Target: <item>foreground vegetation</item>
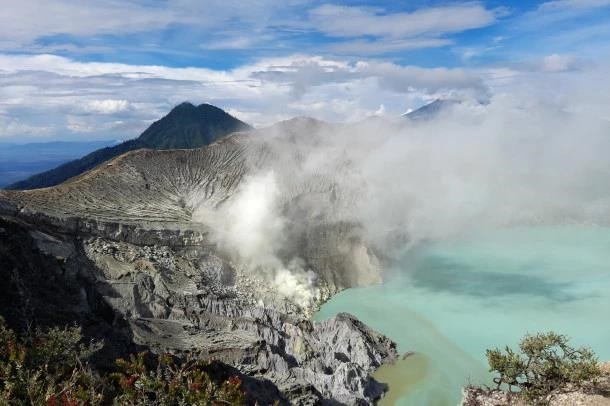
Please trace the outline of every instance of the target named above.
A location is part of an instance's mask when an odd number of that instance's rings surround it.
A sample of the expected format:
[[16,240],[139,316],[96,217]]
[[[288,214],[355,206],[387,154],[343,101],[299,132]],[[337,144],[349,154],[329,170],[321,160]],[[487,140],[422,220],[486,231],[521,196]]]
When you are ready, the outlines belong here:
[[[0,316],[0,405],[94,406],[101,405],[165,406],[200,405],[245,405],[246,399],[240,378],[235,375],[224,380],[213,379],[210,362],[193,357],[179,361],[169,354],[154,357],[147,353],[132,354],[125,359],[117,359],[115,371],[101,373],[90,366],[90,359],[103,346],[97,342],[85,342],[78,327],[38,329],[21,337],[7,326]],[[585,384],[594,384],[601,373],[596,355],[587,348],[573,348],[566,336],[550,332],[526,336],[521,340],[518,351],[509,348],[486,350],[490,371],[496,374],[494,381],[496,389],[472,388],[477,395],[502,392],[510,404],[547,405],[556,393],[567,388],[574,390]],[[465,405],[482,404],[476,401],[471,403],[466,400]]]
[[111,405],[245,405],[245,397],[239,377],[235,376],[223,381],[213,380],[209,373],[210,363],[194,358],[178,362],[169,354],[154,358],[145,353],[134,354],[125,359],[117,359],[115,372],[100,373],[90,367],[89,360],[101,347],[100,343],[83,341],[80,329],[76,327],[60,329],[36,330],[24,336],[19,336],[5,325],[4,320],[0,317],[0,405],[46,405],[50,406]]
[[[491,389],[474,388],[478,394],[485,394],[490,395],[501,390],[506,391],[504,399],[510,399],[512,404],[543,405],[549,404],[553,397],[562,391],[569,390],[579,390],[585,385],[595,385],[597,378],[601,376],[601,370],[595,354],[588,348],[575,348],[569,345],[569,339],[565,336],[551,332],[525,336],[520,342],[518,352],[507,346],[504,350],[499,349],[487,350],[487,357],[490,369],[496,376],[493,380],[496,385],[495,390]],[[466,406],[472,404],[465,401]]]

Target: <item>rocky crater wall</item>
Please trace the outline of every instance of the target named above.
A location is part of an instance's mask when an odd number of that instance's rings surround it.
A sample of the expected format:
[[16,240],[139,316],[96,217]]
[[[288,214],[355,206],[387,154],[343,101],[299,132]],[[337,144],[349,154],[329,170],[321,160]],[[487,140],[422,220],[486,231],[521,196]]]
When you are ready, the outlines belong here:
[[[57,187],[20,192],[0,191],[0,269],[5,280],[5,315],[13,325],[33,323],[58,325],[77,321],[89,336],[104,339],[106,345],[100,363],[129,349],[146,348],[179,354],[193,350],[220,361],[258,382],[259,403],[277,397],[294,404],[372,404],[383,395],[385,387],[369,376],[377,367],[396,358],[395,344],[345,313],[320,324],[308,318],[321,302],[342,289],[381,281],[382,257],[367,243],[361,225],[345,214],[354,200],[355,191],[343,188],[332,178],[318,174],[291,178],[278,170],[286,161],[269,144],[236,134],[202,149],[163,151],[140,150],[125,154]],[[281,244],[271,252],[274,261],[287,269],[298,260],[298,268],[312,274],[311,287],[316,291],[315,299],[304,304],[281,292],[294,281],[289,278],[279,280],[262,265],[246,261],[218,236],[218,220],[243,194],[244,185],[257,173],[279,172],[273,206],[281,218]],[[289,159],[298,164],[298,153]]]

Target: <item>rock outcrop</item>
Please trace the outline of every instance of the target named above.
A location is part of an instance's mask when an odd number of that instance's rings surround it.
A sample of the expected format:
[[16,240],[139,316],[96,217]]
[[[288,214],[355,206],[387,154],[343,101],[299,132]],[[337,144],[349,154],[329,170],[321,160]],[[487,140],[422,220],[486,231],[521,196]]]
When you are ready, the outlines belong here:
[[[27,191],[0,191],[0,276],[7,282],[0,293],[4,315],[12,325],[80,323],[90,337],[103,339],[106,344],[100,363],[126,351],[142,347],[179,354],[194,350],[236,368],[253,381],[257,400],[262,404],[277,399],[294,404],[372,404],[383,395],[385,388],[369,375],[383,363],[392,361],[397,355],[394,343],[345,313],[323,322],[312,322],[309,317],[322,301],[341,289],[373,283],[381,279],[381,258],[367,242],[358,223],[345,215],[357,191],[344,189],[331,177],[318,174],[279,177],[274,207],[279,208],[282,221],[282,246],[272,252],[275,262],[290,274],[293,261],[311,278],[307,287],[316,290],[312,300],[303,303],[284,291],[294,283],[292,279],[277,281],[277,269],[266,270],[264,262],[252,265],[219,238],[219,223],[254,173],[280,172],[286,161],[298,166],[300,150],[291,149],[288,159],[260,134],[235,134],[202,149],[162,151],[141,150],[127,153],[57,187]],[[287,135],[282,141],[290,144],[290,127],[312,125],[302,119],[272,130]],[[344,163],[338,163],[336,174],[340,176]],[[316,129],[308,142],[316,142]]]

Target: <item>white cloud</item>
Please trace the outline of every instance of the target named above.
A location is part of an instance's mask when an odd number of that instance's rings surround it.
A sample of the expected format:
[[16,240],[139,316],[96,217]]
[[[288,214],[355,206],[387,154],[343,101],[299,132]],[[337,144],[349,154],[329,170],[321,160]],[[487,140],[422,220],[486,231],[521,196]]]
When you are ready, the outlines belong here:
[[346,83],[358,81],[375,80],[380,88],[390,92],[401,93],[409,93],[419,91],[425,91],[432,93],[445,90],[464,91],[479,97],[484,97],[486,92],[485,86],[477,76],[462,69],[434,68],[423,68],[412,66],[401,66],[390,62],[362,61],[351,64],[331,64],[326,60],[319,58],[293,60],[290,65],[278,66],[271,66],[266,69],[254,73],[254,76],[266,82],[274,82],[290,86],[295,96],[301,96],[307,92],[313,87],[333,83]]
[[92,100],[86,104],[85,111],[94,113],[105,114],[113,114],[126,111],[129,107],[129,102],[126,100],[104,99],[106,100]]
[[[175,68],[160,66],[75,61],[68,58],[51,55],[0,55],[0,106],[8,115],[33,128],[45,127],[44,135],[49,137],[78,138],[79,133],[86,132],[91,138],[124,139],[136,136],[150,123],[168,112],[171,107],[186,100],[196,103],[208,102],[229,110],[254,125],[265,125],[294,116],[311,115],[317,118],[334,121],[358,120],[377,111],[382,103],[386,109],[379,114],[400,115],[405,109],[419,105],[425,100],[456,93],[485,94],[485,87],[476,74],[459,69],[431,69],[368,61],[351,60],[302,55],[266,59],[231,70],[214,70],[202,68]],[[26,133],[33,136],[33,130]]]
[[[167,1],[145,0],[22,0],[11,2],[10,6],[5,5],[6,12],[0,13],[0,47],[7,49],[21,49],[25,46],[31,47],[37,39],[58,35],[66,35],[80,37],[88,37],[107,34],[111,35],[159,31],[179,25],[198,29],[204,39],[211,30],[233,26],[240,28],[236,35],[241,36],[254,30],[263,29],[281,18],[283,12],[301,4],[307,3],[307,0],[288,0],[281,2],[270,0],[249,1],[231,0],[171,0]],[[57,45],[51,45],[46,51],[50,51]],[[66,43],[62,48],[74,46]]]
[[[0,14],[0,49],[24,51],[34,53],[51,53],[64,52],[70,55],[98,53],[110,54],[118,48],[137,47],[141,50],[159,53],[187,53],[196,58],[196,51],[172,47],[171,36],[159,35],[170,28],[182,34],[187,33],[194,46],[207,50],[235,50],[272,49],[276,52],[294,52],[292,39],[318,32],[341,39],[327,48],[331,53],[369,55],[448,45],[452,43],[448,35],[493,24],[502,13],[499,9],[489,10],[480,2],[467,2],[418,9],[411,12],[388,12],[378,9],[327,4],[311,8],[316,3],[309,0],[288,0],[280,2],[272,0],[249,1],[231,0],[172,0],[163,2],[152,0],[22,0],[11,5],[10,12]],[[151,40],[147,42],[138,37],[132,42],[121,41],[121,37],[132,33],[149,35]],[[106,43],[104,35],[116,38]]]
[[596,8],[601,7],[610,6],[610,0],[554,0],[543,3],[539,6],[539,10],[547,11],[551,11],[571,9],[579,9]]
[[162,9],[145,7],[137,2],[109,0],[104,2],[87,0],[19,0],[11,3],[10,7],[5,4],[5,12],[0,13],[0,24],[3,28],[0,32],[0,44],[7,45],[13,45],[27,44],[42,36],[49,36],[59,34],[84,35],[135,32],[147,29],[151,27],[165,27],[176,17]]
[[[543,3],[534,10],[524,15],[522,19],[515,24],[515,28],[522,30],[539,30],[546,27],[551,27],[564,21],[572,20],[595,13],[600,8],[610,6],[610,0],[551,0]],[[570,29],[567,31],[552,30],[552,35],[565,35],[574,29]],[[582,29],[583,25],[579,25],[579,29]]]
[[566,55],[553,54],[547,56],[543,58],[541,66],[542,70],[548,72],[560,72],[575,69],[578,65],[577,59],[572,56]]
[[[304,55],[265,59],[230,70],[220,70],[74,61],[70,59],[51,55],[0,55],[0,134],[4,139],[27,138],[77,139],[85,134],[90,139],[127,139],[138,135],[153,121],[164,115],[175,105],[186,100],[196,103],[208,102],[229,110],[239,118],[257,126],[262,126],[295,116],[309,116],[328,121],[348,121],[359,120],[372,114],[398,116],[408,109],[417,107],[435,98],[472,96],[480,100],[518,83],[525,84],[523,104],[527,101],[527,88],[544,87],[538,93],[547,92],[551,101],[562,88],[548,82],[553,75],[584,75],[593,69],[602,73],[604,65],[583,64],[567,55],[552,55],[519,65],[497,66],[483,69],[425,68],[371,60],[356,60]],[[594,103],[590,97],[586,104],[597,114],[609,106],[603,102],[605,77],[600,73],[595,86],[588,82],[583,82],[583,93],[601,92]]]
[[328,46],[327,49],[333,52],[341,54],[364,55],[376,55],[399,51],[424,48],[431,48],[444,46],[453,44],[453,41],[445,38],[422,38],[420,39],[390,40],[378,40],[374,41],[368,40],[342,41]]
[[77,116],[68,115],[66,118],[67,122],[66,127],[71,131],[78,134],[89,133],[96,131],[96,127],[91,124],[86,118]]
[[225,81],[228,77],[221,72],[203,68],[174,68],[152,65],[132,65],[119,63],[97,62],[78,62],[68,58],[49,54],[35,55],[24,55],[0,54],[0,69],[9,72],[32,71],[51,72],[61,75],[76,77],[86,77],[100,75],[118,75],[122,77],[135,79],[158,78],[173,80]]
[[310,13],[311,21],[317,29],[331,36],[344,37],[376,36],[381,37],[403,38],[424,35],[435,35],[459,32],[470,29],[483,27],[493,23],[496,18],[495,13],[478,3],[467,2],[462,4],[420,9],[410,13],[394,13],[384,14],[375,9],[333,5],[324,5],[313,9]]
[[212,50],[235,49],[245,49],[250,47],[256,42],[254,37],[245,37],[237,36],[235,37],[231,37],[224,39],[218,40],[216,39],[200,45],[202,49]]
[[387,62],[359,62],[356,66],[361,75],[368,76],[368,75],[375,76],[383,87],[396,92],[409,92],[412,88],[425,89],[434,92],[441,90],[459,90],[470,91],[481,96],[485,95],[486,89],[481,79],[475,74],[459,68],[424,68],[412,66],[402,66]]
[[[214,70],[202,68],[175,68],[160,66],[75,61],[68,58],[51,55],[0,55],[0,109],[22,125],[28,125],[26,135],[62,138],[79,138],[84,132],[92,139],[127,139],[138,135],[150,123],[165,114],[175,105],[186,100],[196,103],[208,102],[226,109],[253,125],[267,125],[279,120],[301,115],[310,115],[320,119],[335,121],[358,120],[379,110],[382,103],[386,109],[381,114],[398,116],[408,108],[421,105],[423,101],[457,92],[485,94],[485,86],[476,74],[459,69],[429,69],[370,61],[363,61],[304,55],[265,59],[231,70]],[[16,130],[4,135],[17,136]]]
[[329,51],[341,54],[366,55],[377,55],[413,49],[439,47],[454,44],[446,35],[472,29],[484,27],[494,23],[498,17],[502,15],[502,10],[488,10],[479,2],[466,2],[465,3],[437,7],[421,8],[409,13],[405,12],[387,13],[381,9],[328,4],[313,8],[309,13],[309,23],[315,29],[331,37],[341,39],[327,46]]
[[6,141],[5,140],[30,138],[33,139],[40,137],[48,136],[54,134],[54,129],[49,126],[29,124],[21,120],[20,118],[7,115],[0,114],[0,140]]

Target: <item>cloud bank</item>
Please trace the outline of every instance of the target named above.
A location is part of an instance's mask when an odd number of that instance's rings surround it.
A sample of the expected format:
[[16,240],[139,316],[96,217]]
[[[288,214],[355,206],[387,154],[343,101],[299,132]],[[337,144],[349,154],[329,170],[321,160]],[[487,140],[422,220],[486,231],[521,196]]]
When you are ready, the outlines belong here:
[[460,69],[423,68],[370,61],[353,61],[302,55],[267,59],[232,70],[215,70],[203,68],[172,68],[163,66],[92,62],[81,62],[53,55],[0,55],[0,120],[11,121],[13,125],[0,128],[0,139],[25,141],[43,138],[79,139],[86,132],[88,138],[105,139],[125,139],[137,136],[149,124],[165,114],[175,105],[187,100],[197,103],[208,102],[228,109],[242,119],[256,125],[265,125],[294,116],[307,115],[330,121],[348,121],[371,114],[384,105],[388,114],[399,115],[408,108],[450,93],[484,94],[487,88],[478,74]]
[[[394,117],[438,98],[487,100],[491,97],[516,89],[536,87],[540,98],[553,99],[569,93],[600,93],[606,85],[604,72],[610,64],[603,60],[593,62],[562,54],[551,54],[525,63],[473,69],[457,68],[425,68],[373,60],[356,60],[303,55],[266,59],[231,70],[217,70],[202,68],[173,68],[163,66],[92,62],[81,62],[53,55],[0,55],[0,122],[5,123],[0,129],[0,140],[23,142],[50,139],[127,139],[137,136],[151,123],[168,112],[172,107],[186,100],[196,103],[206,102],[220,106],[241,119],[259,127],[296,116],[309,116],[332,122],[356,121],[371,115]],[[581,101],[598,112],[610,111],[606,98],[592,97],[595,105],[582,96]],[[521,103],[526,105],[533,97],[523,91]],[[567,89],[578,82],[581,90]],[[540,86],[553,82],[553,86]]]

